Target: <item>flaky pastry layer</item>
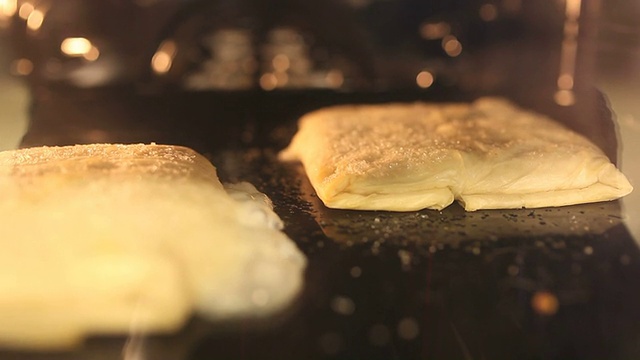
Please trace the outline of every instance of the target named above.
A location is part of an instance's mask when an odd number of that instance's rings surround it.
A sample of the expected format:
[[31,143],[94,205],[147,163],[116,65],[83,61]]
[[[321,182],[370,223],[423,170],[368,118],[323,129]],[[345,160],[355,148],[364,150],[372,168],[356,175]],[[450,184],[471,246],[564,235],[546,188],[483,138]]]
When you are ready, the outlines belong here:
[[280,159],[287,161],[301,160],[312,186],[325,205],[332,208],[374,210],[408,211],[426,208],[442,209],[456,200],[468,211],[483,209],[552,207],[617,199],[631,192],[632,187],[626,178],[610,161],[601,150],[587,139],[542,115],[524,110],[501,98],[482,98],[470,104],[462,103],[430,104],[425,103],[339,106],[314,111],[300,118],[298,131],[289,146],[280,153]]

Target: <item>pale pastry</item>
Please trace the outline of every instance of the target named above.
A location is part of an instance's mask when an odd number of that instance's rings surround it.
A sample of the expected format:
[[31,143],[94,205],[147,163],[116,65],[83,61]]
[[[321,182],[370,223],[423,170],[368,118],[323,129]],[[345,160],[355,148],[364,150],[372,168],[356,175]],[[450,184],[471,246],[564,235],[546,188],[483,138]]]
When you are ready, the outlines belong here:
[[301,289],[306,258],[280,229],[283,224],[272,210],[270,202],[252,186],[246,183],[232,187],[230,196],[218,179],[216,170],[208,160],[188,148],[162,145],[99,145],[46,147],[0,152],[0,230],[0,346],[46,349],[73,346],[89,334],[164,333],[178,331],[193,312],[213,320],[265,316],[283,310]]
[[456,200],[468,211],[484,209],[552,207],[617,199],[631,192],[632,187],[624,175],[614,166],[600,149],[584,137],[542,115],[522,109],[501,98],[482,98],[472,103],[456,103],[434,104],[425,103],[335,106],[311,112],[300,119],[299,128],[290,145],[280,153],[280,159],[286,161],[301,160],[308,177],[318,196],[327,207],[345,209],[408,211],[426,208],[443,209]]

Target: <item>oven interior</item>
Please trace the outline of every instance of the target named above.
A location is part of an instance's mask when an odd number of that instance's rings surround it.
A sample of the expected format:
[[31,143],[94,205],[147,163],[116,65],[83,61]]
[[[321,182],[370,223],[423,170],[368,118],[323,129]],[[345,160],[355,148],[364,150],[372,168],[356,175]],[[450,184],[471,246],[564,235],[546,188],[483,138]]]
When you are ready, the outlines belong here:
[[[296,120],[307,111],[334,104],[427,101],[468,101],[483,95],[505,96],[522,106],[550,116],[593,140],[617,164],[621,159],[620,125],[606,93],[597,86],[597,68],[610,66],[617,54],[602,56],[600,44],[624,41],[611,22],[621,27],[638,6],[621,0],[473,1],[367,0],[180,1],[172,0],[37,2],[31,13],[19,14],[26,1],[16,1],[15,14],[2,16],[2,39],[7,52],[6,66],[29,90],[28,128],[21,138],[20,147],[110,142],[128,143],[153,142],[188,146],[210,158],[223,182],[249,181],[271,198],[288,234],[309,258],[304,290],[289,311],[267,320],[245,319],[227,323],[209,323],[195,317],[184,330],[173,336],[137,336],[89,339],[79,350],[53,354],[0,351],[0,359],[105,359],[109,358],[190,359],[221,358],[254,359],[636,359],[640,357],[640,251],[627,219],[635,217],[620,201],[553,208],[466,212],[456,204],[444,209],[401,213],[328,209],[316,196],[299,164],[280,163],[276,156],[296,132]],[[65,39],[88,39],[89,46],[79,54],[61,46]],[[41,25],[29,19],[37,9],[44,9]],[[633,62],[620,58],[620,72]]]

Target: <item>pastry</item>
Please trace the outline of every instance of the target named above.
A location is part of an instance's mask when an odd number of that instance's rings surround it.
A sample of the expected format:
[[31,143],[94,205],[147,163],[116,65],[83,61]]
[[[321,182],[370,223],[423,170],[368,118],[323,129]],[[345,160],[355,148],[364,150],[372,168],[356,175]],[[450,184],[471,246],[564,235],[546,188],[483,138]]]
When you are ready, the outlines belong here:
[[481,98],[472,103],[430,104],[426,103],[366,105],[344,105],[317,110],[302,117],[299,122],[299,128],[288,147],[279,154],[280,160],[301,162],[312,185],[326,207],[343,209],[409,211],[427,208],[440,210],[457,200],[466,210],[552,207],[617,199],[631,192],[632,187],[626,178],[609,160],[600,149],[584,137],[542,115],[522,109],[501,98]]

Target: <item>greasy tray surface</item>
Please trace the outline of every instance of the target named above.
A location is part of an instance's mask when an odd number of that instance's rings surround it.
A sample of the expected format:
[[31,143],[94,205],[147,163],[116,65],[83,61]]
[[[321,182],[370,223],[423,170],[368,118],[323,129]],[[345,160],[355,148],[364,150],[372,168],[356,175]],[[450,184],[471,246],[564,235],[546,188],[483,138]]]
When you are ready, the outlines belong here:
[[[638,355],[638,348],[626,342],[638,336],[640,312],[633,303],[640,299],[640,287],[631,280],[640,275],[640,258],[637,246],[622,223],[618,201],[558,208],[481,211],[466,214],[458,205],[440,211],[426,210],[406,213],[349,211],[326,208],[315,195],[299,164],[278,164],[272,151],[227,152],[215,158],[222,172],[240,178],[251,178],[273,198],[277,210],[286,222],[289,233],[310,257],[309,284],[304,302],[313,302],[314,306],[298,314],[313,317],[311,349],[300,348],[300,356],[335,351],[327,337],[340,343],[338,358],[555,358],[631,358]],[[545,307],[534,309],[532,298],[548,292],[557,298],[561,306],[556,314],[545,314]],[[420,334],[410,341],[403,337],[402,324],[408,319],[414,319],[420,325]],[[353,300],[354,314],[345,316],[335,302],[344,297]],[[380,347],[375,337],[380,325],[389,330],[389,341]],[[245,173],[236,166],[247,163],[250,170]]]
[[[236,123],[225,121],[224,117],[198,121],[187,117],[200,111],[207,113],[211,98],[194,96],[186,103],[149,99],[137,100],[112,95],[79,101],[73,96],[55,98],[34,108],[35,123],[24,144],[106,141],[163,141],[189,146],[208,156],[216,165],[223,181],[247,180],[272,198],[276,211],[286,223],[285,230],[309,258],[305,291],[290,312],[267,323],[208,324],[195,319],[182,333],[169,337],[94,338],[74,353],[42,354],[0,353],[0,359],[114,359],[137,355],[152,359],[198,359],[221,358],[256,359],[304,359],[327,358],[354,359],[493,359],[534,358],[633,359],[640,358],[640,283],[640,251],[622,221],[618,202],[584,205],[553,209],[464,212],[458,205],[443,210],[402,213],[345,211],[326,209],[315,196],[299,165],[278,163],[274,155],[294,134],[295,114],[334,100],[331,96],[315,96],[313,104],[295,99],[283,102],[257,99],[264,108],[242,110],[243,121]],[[171,119],[182,112],[197,131],[182,127],[175,133],[161,115]],[[69,121],[58,133],[48,131],[46,124],[54,126],[53,116]],[[114,112],[122,116],[117,124],[105,121]],[[286,104],[296,104],[294,113],[283,113]],[[218,139],[238,139],[242,141],[219,143]],[[242,101],[226,103],[226,107],[240,106]],[[152,109],[136,123],[143,109]]]

